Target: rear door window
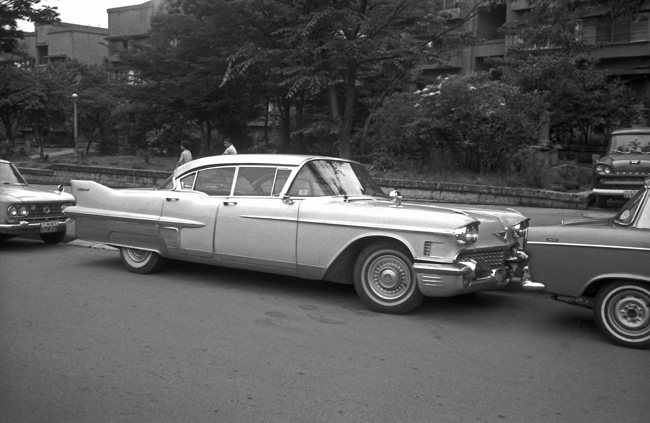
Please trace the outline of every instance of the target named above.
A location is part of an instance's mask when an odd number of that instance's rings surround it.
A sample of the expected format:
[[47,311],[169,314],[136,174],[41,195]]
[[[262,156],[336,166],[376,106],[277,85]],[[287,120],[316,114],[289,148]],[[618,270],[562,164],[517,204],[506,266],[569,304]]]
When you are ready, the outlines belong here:
[[193,190],[203,192],[212,196],[229,196],[231,193],[236,168],[234,167],[222,167],[206,169],[202,170],[197,173],[196,179]]

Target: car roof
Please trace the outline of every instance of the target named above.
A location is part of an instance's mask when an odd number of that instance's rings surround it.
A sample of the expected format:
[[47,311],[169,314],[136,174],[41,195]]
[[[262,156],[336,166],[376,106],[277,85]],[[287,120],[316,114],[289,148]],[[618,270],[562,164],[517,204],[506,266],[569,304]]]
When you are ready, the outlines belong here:
[[637,128],[626,128],[617,130],[612,132],[612,135],[629,134],[646,134],[646,133],[650,134],[650,127],[641,127]]
[[238,154],[234,155],[218,155],[200,158],[187,163],[178,168],[177,174],[182,173],[190,169],[216,165],[258,165],[291,166],[297,166],[308,160],[321,159],[329,160],[350,161],[343,159],[325,156],[307,155],[275,154]]

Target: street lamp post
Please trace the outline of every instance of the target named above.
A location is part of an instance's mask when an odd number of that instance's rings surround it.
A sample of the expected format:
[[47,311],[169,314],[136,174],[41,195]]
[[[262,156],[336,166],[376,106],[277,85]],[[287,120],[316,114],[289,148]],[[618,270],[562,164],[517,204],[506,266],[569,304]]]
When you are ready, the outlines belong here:
[[75,93],[72,94],[73,106],[73,128],[74,148],[75,154],[78,154],[77,141],[78,134],[77,119],[77,99],[78,95]]

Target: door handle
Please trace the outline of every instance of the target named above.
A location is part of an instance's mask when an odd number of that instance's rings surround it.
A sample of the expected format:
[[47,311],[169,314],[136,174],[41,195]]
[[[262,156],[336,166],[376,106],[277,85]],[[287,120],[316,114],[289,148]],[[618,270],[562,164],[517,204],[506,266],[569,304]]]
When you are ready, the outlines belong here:
[[237,205],[237,202],[231,201],[224,201],[224,203],[222,203],[226,206],[235,205]]
[[179,201],[179,198],[166,198],[166,201],[169,202],[175,202]]

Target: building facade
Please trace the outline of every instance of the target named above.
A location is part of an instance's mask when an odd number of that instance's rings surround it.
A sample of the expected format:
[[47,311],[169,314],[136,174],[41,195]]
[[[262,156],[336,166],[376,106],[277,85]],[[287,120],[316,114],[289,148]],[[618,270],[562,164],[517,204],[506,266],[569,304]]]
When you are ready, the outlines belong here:
[[163,12],[166,0],[152,0],[141,4],[107,9],[109,26],[107,38],[108,46],[107,68],[109,73],[109,81],[116,83],[127,83],[134,80],[138,75],[138,70],[132,69],[120,59],[119,54],[123,51],[129,49],[132,43],[146,39],[148,33],[151,28],[151,20],[155,14]]
[[108,47],[105,40],[108,35],[108,29],[60,22],[52,25],[35,25],[35,32],[25,33],[23,42],[34,65],[45,65],[52,62],[73,59],[86,64],[97,65],[103,65],[108,52]]
[[[585,43],[597,47],[591,55],[599,60],[597,67],[624,81],[635,93],[634,103],[642,103],[650,111],[650,0],[643,5],[640,11],[630,18],[614,20],[607,15],[607,10],[594,10],[584,15],[576,32],[576,36],[581,38]],[[424,77],[429,80],[437,76],[453,74],[467,74],[471,72],[489,70],[486,59],[493,57],[503,57],[512,44],[526,42],[516,37],[506,36],[498,30],[504,25],[523,22],[531,7],[527,0],[518,0],[494,7],[475,9],[476,15],[460,27],[465,30],[470,31],[481,39],[480,43],[459,51],[446,64],[426,67]],[[477,4],[479,0],[436,0],[447,18],[451,20],[460,19],[470,13]],[[646,110],[642,125],[650,126],[650,112]],[[531,46],[531,49],[553,48],[550,46]]]

